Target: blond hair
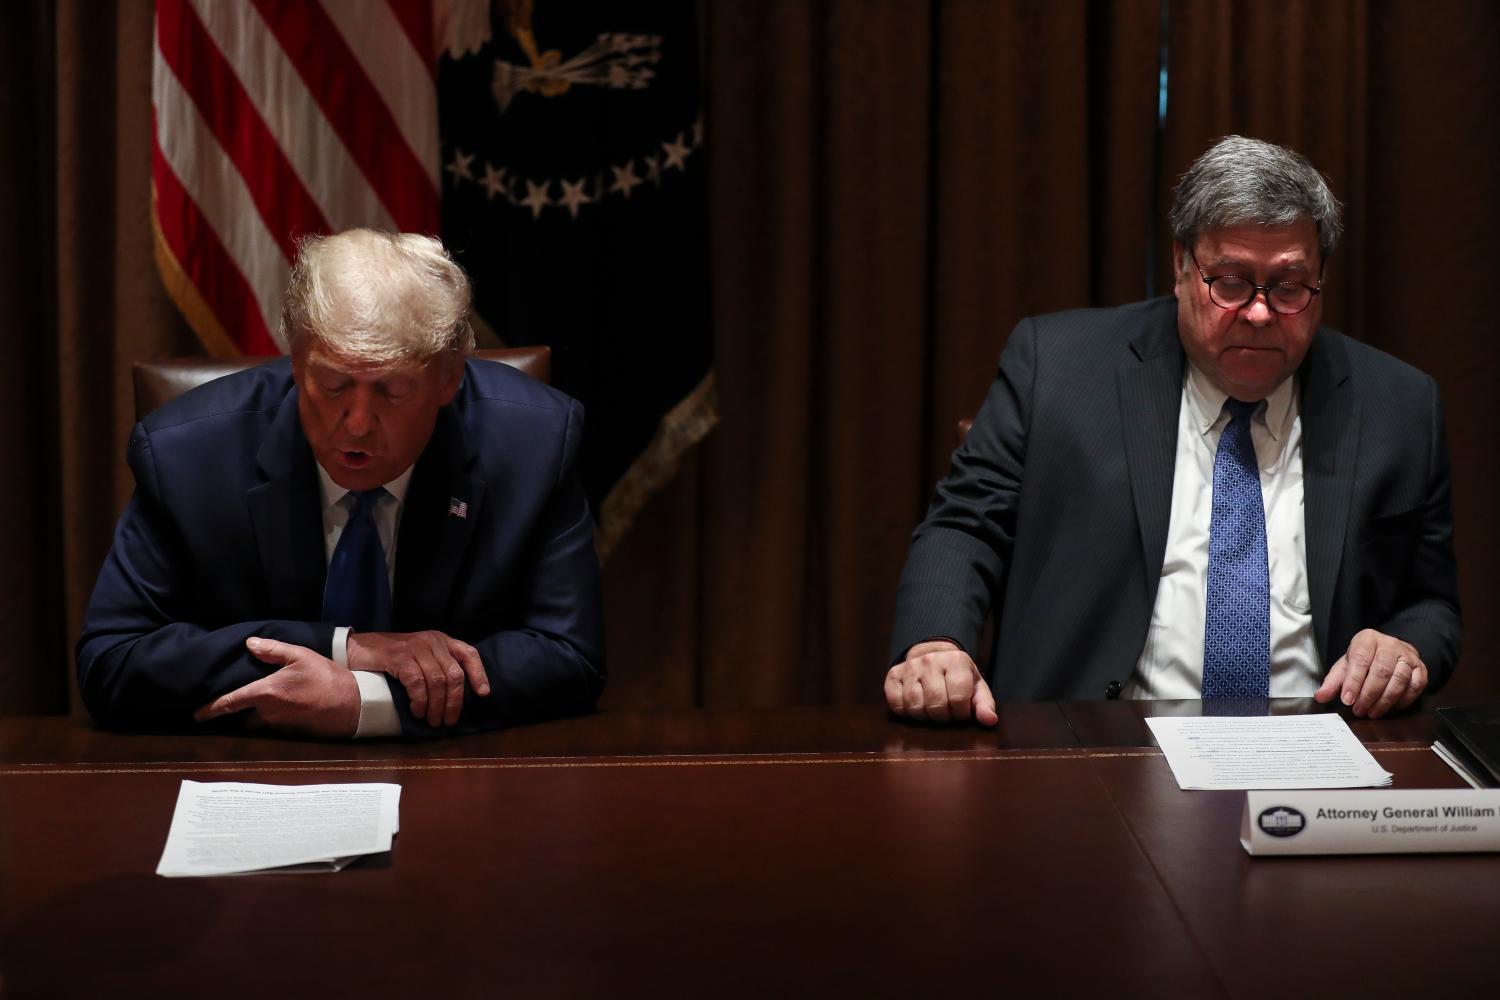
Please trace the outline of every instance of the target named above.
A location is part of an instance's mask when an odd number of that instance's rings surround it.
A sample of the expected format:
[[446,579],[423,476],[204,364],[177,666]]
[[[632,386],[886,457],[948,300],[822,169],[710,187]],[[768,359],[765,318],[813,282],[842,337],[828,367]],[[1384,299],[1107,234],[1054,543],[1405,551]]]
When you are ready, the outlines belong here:
[[467,276],[437,239],[417,234],[355,229],[328,236],[309,236],[300,240],[280,319],[280,336],[291,353],[302,351],[312,340],[339,357],[370,364],[425,363],[445,354],[465,355],[474,349],[474,335],[469,319],[472,290]]

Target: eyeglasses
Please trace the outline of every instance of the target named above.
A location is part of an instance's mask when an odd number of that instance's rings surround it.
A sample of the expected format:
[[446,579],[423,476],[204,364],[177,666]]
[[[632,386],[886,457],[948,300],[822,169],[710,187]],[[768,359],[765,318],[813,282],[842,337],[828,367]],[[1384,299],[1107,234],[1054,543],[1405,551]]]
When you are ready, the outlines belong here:
[[1193,255],[1193,261],[1203,281],[1208,287],[1210,301],[1223,309],[1240,309],[1252,303],[1258,293],[1264,293],[1270,310],[1282,315],[1295,315],[1304,311],[1321,292],[1321,288],[1309,286],[1300,282],[1288,281],[1267,285],[1258,285],[1246,278],[1234,274],[1207,276]]

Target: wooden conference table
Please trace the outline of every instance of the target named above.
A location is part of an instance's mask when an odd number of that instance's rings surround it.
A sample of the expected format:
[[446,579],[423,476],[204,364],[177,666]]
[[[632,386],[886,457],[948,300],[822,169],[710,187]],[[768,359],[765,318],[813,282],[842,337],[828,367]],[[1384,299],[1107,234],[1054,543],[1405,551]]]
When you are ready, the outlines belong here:
[[[996,731],[932,729],[898,723],[877,708],[609,714],[421,745],[325,743],[250,737],[117,736],[68,719],[0,719],[0,996],[423,996],[738,995],[915,996],[947,994],[1213,997],[1491,995],[1500,969],[1500,855],[1249,859],[1237,841],[1244,793],[1180,791],[1131,702],[1006,706]],[[338,873],[168,880],[154,875],[181,779],[291,783],[385,781],[402,784],[401,832],[392,853]],[[1401,788],[1458,786],[1458,778],[1428,750],[1434,722],[1425,714],[1352,726]],[[1150,711],[1198,714],[1193,703],[1156,703]],[[1312,703],[1275,702],[1274,711],[1308,711]]]

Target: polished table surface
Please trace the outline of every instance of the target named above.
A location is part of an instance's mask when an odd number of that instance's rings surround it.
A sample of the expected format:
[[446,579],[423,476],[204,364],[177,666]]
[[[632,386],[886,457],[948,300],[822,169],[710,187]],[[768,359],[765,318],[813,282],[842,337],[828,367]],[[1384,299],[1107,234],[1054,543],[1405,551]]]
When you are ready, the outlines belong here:
[[[1198,713],[1198,703],[1120,703],[1006,706],[996,731],[903,725],[874,708],[608,714],[426,744],[349,744],[248,737],[112,735],[68,719],[0,719],[0,995],[403,995],[760,994],[889,996],[968,991],[1125,996],[1408,995],[1489,993],[1499,971],[1500,855],[1249,859],[1237,842],[1244,793],[1180,791],[1142,721],[1146,714]],[[401,833],[391,854],[335,874],[168,880],[154,876],[180,779],[281,782],[394,781],[403,785]],[[1429,750],[1433,720],[1428,713],[1351,725],[1402,788],[1458,786],[1458,779]],[[1307,712],[1309,703],[1285,702],[1272,711]]]
[[[1202,715],[1202,701],[1116,701],[1006,704],[999,706],[1000,722],[992,729],[914,725],[893,719],[881,708],[796,708],[606,713],[430,742],[366,741],[320,741],[244,735],[122,735],[96,730],[87,721],[57,717],[0,718],[0,764],[243,762],[276,761],[436,760],[526,756],[644,756],[831,753],[956,752],[1070,748],[1155,747],[1145,720],[1150,715]],[[1342,711],[1354,731],[1364,742],[1431,742],[1437,725],[1428,711],[1376,721],[1359,720]],[[1308,699],[1272,699],[1269,714],[1299,714],[1325,710]]]

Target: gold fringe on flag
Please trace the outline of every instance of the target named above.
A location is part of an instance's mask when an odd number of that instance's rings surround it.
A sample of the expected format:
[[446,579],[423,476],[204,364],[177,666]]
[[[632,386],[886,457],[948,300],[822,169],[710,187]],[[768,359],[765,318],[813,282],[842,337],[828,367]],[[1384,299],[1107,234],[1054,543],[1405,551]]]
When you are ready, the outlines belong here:
[[651,495],[663,487],[676,473],[686,451],[704,438],[718,422],[717,396],[714,374],[711,370],[698,385],[663,417],[651,442],[604,498],[599,514],[596,546],[601,563],[605,561]]
[[157,212],[157,192],[154,182],[151,189],[151,219],[155,260],[165,289],[210,356],[218,358],[235,358],[241,356],[241,351],[228,334],[172,252],[161,230]]

